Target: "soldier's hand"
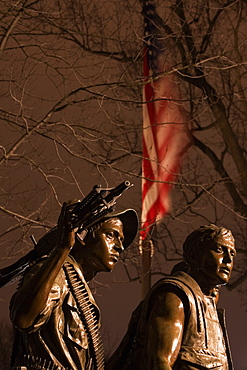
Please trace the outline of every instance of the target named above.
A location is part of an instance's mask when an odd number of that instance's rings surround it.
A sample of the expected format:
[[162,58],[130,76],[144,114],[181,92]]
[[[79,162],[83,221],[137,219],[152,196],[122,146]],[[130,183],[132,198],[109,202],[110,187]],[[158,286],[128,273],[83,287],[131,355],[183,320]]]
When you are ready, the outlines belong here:
[[69,248],[69,249],[73,248],[73,247],[75,243],[75,235],[76,229],[73,229],[73,227],[70,218],[70,209],[68,205],[71,202],[64,202],[61,211],[58,221],[58,239],[57,243],[58,247],[65,248]]

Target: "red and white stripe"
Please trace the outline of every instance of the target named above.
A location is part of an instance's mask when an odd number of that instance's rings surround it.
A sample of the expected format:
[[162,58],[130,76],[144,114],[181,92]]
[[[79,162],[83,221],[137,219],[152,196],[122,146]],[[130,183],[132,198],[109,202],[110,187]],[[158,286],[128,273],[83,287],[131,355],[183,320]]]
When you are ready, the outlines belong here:
[[159,77],[152,81],[149,76],[153,76],[153,71],[150,70],[147,58],[148,49],[145,54],[144,63],[144,74],[146,77],[146,83],[144,84],[143,95],[144,104],[143,109],[143,150],[142,173],[142,214],[141,218],[142,224],[141,237],[144,241],[152,225],[163,217],[169,210],[170,205],[169,194],[178,168],[178,164],[181,134],[183,130],[183,111],[179,99],[179,91],[178,82],[176,76],[172,73],[165,74],[165,70],[169,71],[159,54],[155,55],[160,59],[156,63],[156,70],[158,62],[159,71],[163,71]]

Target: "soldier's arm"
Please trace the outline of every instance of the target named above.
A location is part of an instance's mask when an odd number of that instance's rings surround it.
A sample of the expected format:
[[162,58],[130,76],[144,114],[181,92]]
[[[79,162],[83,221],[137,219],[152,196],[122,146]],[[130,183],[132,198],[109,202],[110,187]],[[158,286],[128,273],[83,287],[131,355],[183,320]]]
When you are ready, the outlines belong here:
[[182,340],[184,325],[184,307],[180,298],[174,292],[166,292],[156,292],[152,298],[152,304],[150,316],[148,324],[147,343],[147,355],[148,353],[147,369],[152,370],[171,370],[177,358],[180,348]]
[[63,264],[75,242],[75,234],[71,227],[67,210],[64,203],[58,222],[58,236],[57,245],[51,254],[38,270],[26,281],[16,294],[12,302],[11,317],[13,324],[18,327],[24,329],[30,327],[34,322],[36,318],[45,307],[51,288]]

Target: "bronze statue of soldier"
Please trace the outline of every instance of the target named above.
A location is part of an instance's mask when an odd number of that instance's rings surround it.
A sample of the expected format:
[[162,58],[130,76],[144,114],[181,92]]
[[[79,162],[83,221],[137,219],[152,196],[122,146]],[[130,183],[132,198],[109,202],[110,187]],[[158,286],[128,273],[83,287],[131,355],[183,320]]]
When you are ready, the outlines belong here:
[[141,302],[133,314],[126,334],[118,348],[107,363],[106,370],[185,370],[208,369],[229,370],[233,369],[225,323],[223,310],[217,310],[216,305],[219,295],[220,286],[227,284],[231,274],[236,253],[235,242],[230,230],[210,224],[199,228],[190,234],[186,239],[183,246],[183,253],[184,261],[173,269],[172,275],[157,282],[151,289],[145,300]]
[[[35,261],[25,270],[20,285],[11,300],[10,307],[11,319],[15,328],[15,333],[11,369],[32,370],[36,369],[49,370],[104,370],[104,353],[99,331],[100,319],[99,309],[87,284],[100,271],[111,272],[118,260],[120,255],[132,242],[137,232],[138,226],[137,213],[132,209],[127,209],[123,212],[106,214],[86,229],[82,227],[76,227],[71,221],[71,202],[63,205],[59,219],[57,228],[41,238],[37,245],[43,251],[47,249],[52,251]],[[104,208],[108,199],[102,203]],[[96,212],[93,208],[93,219]]]

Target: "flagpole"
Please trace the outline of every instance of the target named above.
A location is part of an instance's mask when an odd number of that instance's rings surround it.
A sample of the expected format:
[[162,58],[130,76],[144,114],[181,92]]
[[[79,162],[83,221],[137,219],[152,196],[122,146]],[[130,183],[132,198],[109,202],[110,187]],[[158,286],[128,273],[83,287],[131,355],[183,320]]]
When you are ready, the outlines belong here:
[[151,267],[152,263],[153,247],[153,243],[149,236],[142,241],[142,287],[141,296],[143,300],[146,296],[151,287]]
[[149,232],[146,236],[145,239],[141,240],[141,245],[142,265],[142,280],[141,278],[142,286],[142,290],[141,295],[142,299],[144,299],[149,291],[151,287],[151,277],[152,259],[154,252],[154,245],[152,239],[152,235],[154,230],[154,226],[152,226]]

